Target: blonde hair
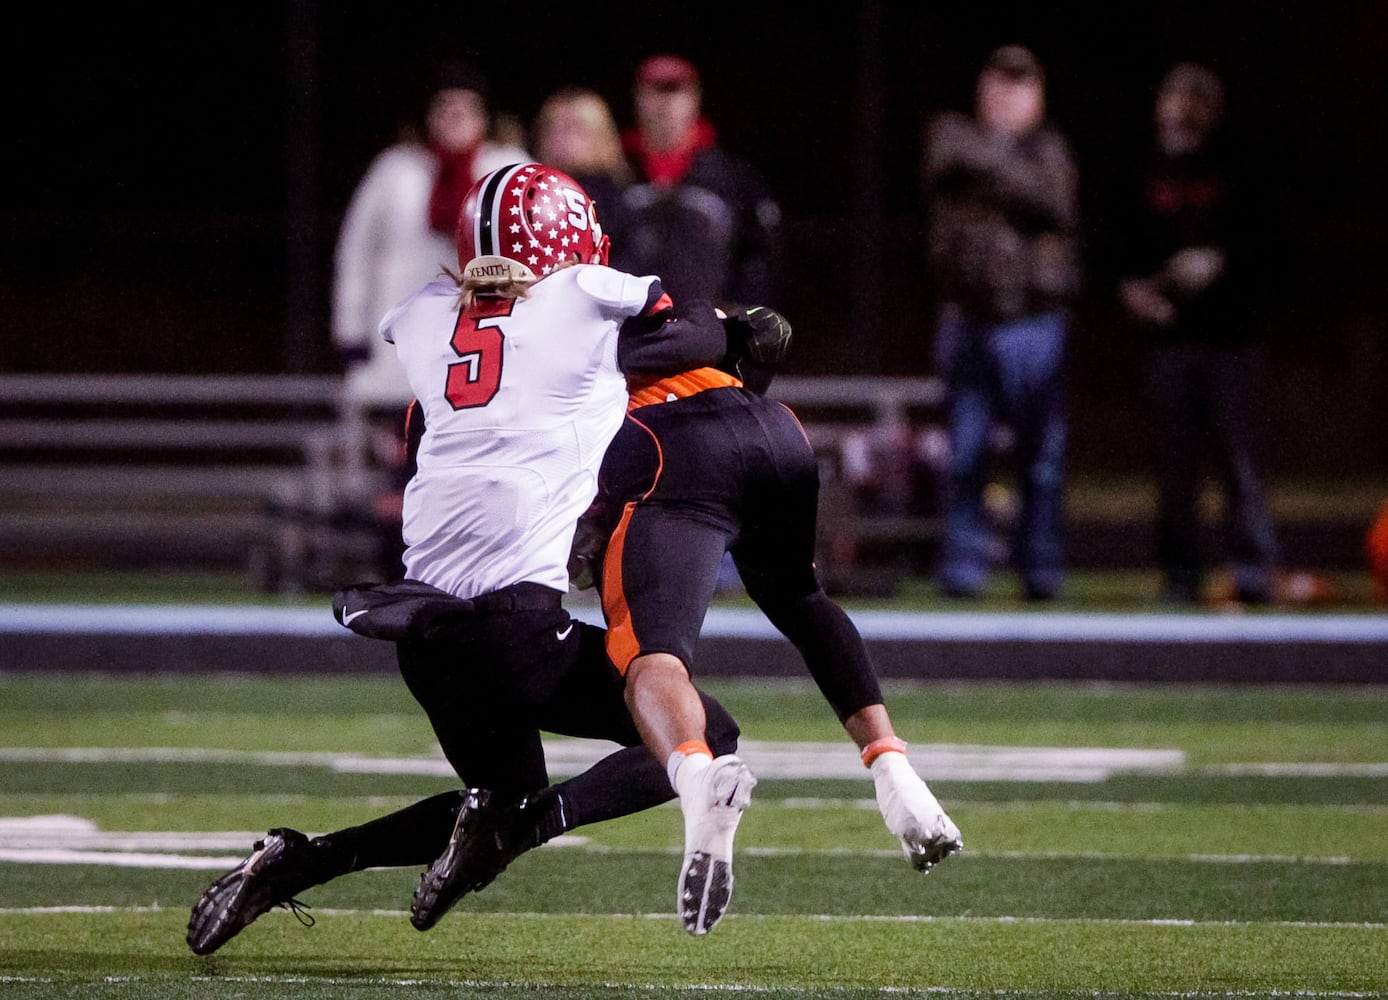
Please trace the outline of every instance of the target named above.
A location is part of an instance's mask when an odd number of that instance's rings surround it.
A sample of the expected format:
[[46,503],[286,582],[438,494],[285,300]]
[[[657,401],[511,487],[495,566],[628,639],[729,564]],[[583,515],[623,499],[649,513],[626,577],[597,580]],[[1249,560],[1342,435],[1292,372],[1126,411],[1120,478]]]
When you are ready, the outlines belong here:
[[441,270],[441,274],[451,279],[458,288],[457,306],[462,312],[470,309],[479,297],[509,298],[513,299],[522,298],[527,295],[531,282],[508,280],[499,282],[493,279],[467,278],[445,265]]
[[[618,128],[608,103],[595,91],[579,87],[565,87],[552,94],[541,106],[533,123],[532,147],[539,161],[552,164],[571,174],[596,173],[624,176],[628,170]],[[577,124],[585,134],[589,148],[576,152],[555,146],[552,132],[560,123]]]
[[[542,278],[532,280],[517,280],[510,278],[500,278],[464,276],[445,266],[442,270],[458,287],[457,307],[462,311],[470,309],[476,302],[479,297],[513,299],[527,298],[530,288]],[[575,260],[565,260],[557,263],[550,272],[551,274],[557,271],[576,264]]]

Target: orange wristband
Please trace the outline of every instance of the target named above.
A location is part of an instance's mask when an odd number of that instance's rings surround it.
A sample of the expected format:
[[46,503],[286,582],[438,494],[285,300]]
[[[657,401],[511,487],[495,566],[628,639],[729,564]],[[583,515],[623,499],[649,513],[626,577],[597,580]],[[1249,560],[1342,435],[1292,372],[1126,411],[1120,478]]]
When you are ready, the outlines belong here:
[[869,767],[882,754],[888,752],[898,752],[905,753],[907,746],[906,742],[895,736],[879,738],[871,742],[862,750],[861,757],[864,766]]

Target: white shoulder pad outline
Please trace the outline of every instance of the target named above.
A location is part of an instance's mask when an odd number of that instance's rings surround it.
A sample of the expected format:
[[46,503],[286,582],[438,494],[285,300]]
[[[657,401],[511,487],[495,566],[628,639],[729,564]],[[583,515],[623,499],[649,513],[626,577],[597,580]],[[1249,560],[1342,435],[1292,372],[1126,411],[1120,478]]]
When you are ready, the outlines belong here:
[[437,279],[426,284],[409,295],[385,314],[378,325],[378,334],[389,343],[395,343],[390,330],[397,318],[417,299],[425,296],[442,294],[453,295],[457,294],[457,285],[450,279]]
[[652,276],[639,277],[602,265],[579,266],[576,280],[581,290],[603,305],[633,315],[639,313],[647,303],[652,282],[658,280]]

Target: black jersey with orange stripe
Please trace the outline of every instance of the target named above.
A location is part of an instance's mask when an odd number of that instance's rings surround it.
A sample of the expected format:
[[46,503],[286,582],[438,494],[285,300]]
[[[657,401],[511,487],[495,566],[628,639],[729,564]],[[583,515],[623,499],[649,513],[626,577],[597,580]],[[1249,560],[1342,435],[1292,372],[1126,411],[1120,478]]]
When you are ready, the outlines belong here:
[[644,406],[667,402],[694,395],[707,389],[725,387],[741,387],[743,382],[735,376],[715,367],[703,367],[671,376],[650,380],[628,379],[629,402],[628,412]]

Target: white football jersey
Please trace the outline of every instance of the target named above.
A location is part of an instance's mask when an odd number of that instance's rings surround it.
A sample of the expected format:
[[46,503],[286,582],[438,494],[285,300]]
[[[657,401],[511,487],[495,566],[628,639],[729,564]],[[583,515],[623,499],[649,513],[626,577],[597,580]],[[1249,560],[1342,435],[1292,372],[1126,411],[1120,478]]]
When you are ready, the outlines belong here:
[[423,407],[425,431],[417,455],[418,471],[405,490],[403,518],[406,575],[466,599],[526,580],[567,592],[567,562],[577,520],[594,499],[602,455],[624,420],[627,386],[617,363],[618,335],[622,322],[646,309],[656,277],[637,277],[600,265],[578,265],[555,272],[532,286],[526,298],[490,301],[460,318],[457,287],[449,280],[430,283],[385,316],[379,329],[395,346],[411,387]]

